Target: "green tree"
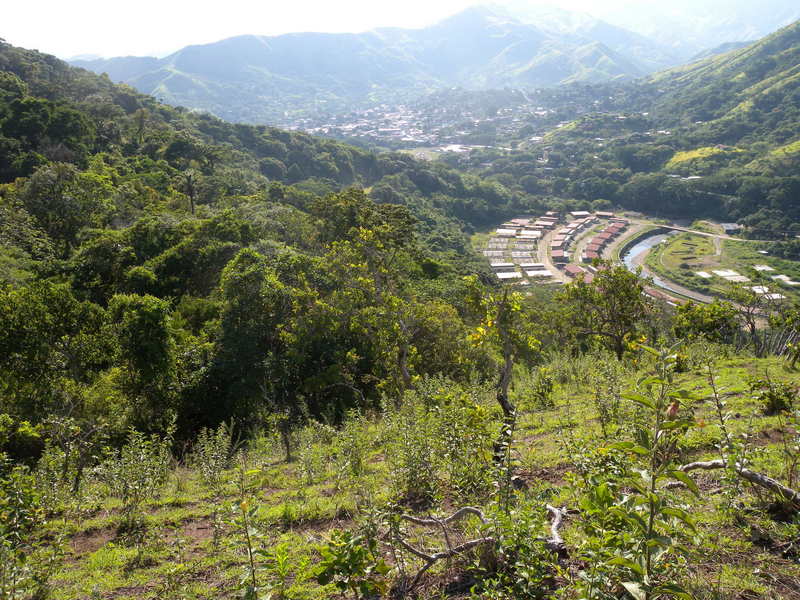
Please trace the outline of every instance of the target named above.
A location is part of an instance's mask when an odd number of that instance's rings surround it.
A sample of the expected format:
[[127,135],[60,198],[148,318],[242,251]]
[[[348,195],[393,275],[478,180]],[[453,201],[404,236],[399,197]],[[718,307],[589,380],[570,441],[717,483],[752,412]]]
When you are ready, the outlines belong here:
[[65,408],[65,403],[80,402],[80,398],[74,398],[76,386],[90,383],[97,372],[108,363],[109,341],[103,330],[106,315],[99,306],[77,300],[66,285],[57,285],[47,282],[37,282],[23,287],[0,287],[0,410],[29,419],[42,419],[51,413]]
[[689,302],[679,305],[676,312],[674,326],[675,333],[678,338],[701,336],[712,341],[719,342],[731,341],[732,336],[739,330],[737,309],[728,302],[715,299],[711,304],[700,304]]
[[620,361],[623,356],[627,342],[633,338],[646,318],[651,314],[651,306],[645,295],[645,281],[636,273],[629,272],[623,265],[612,266],[608,263],[600,263],[598,271],[591,283],[587,282],[581,277],[566,286],[557,298],[565,308],[563,314],[565,325],[581,336],[596,338],[613,351]]
[[109,305],[109,314],[118,343],[118,358],[123,366],[122,387],[124,392],[128,394],[133,405],[133,419],[138,426],[152,430],[166,426],[170,410],[175,408],[176,390],[176,354],[171,321],[171,309],[168,302],[152,296],[126,295],[121,294],[113,296]]
[[38,169],[21,190],[20,197],[26,209],[50,236],[61,243],[64,257],[76,245],[78,232],[86,226],[95,226],[104,224],[111,209],[110,201],[113,191],[112,183],[110,177],[87,172],[81,173],[74,166],[63,163],[53,163]]
[[534,319],[525,309],[524,296],[505,287],[500,293],[485,293],[475,276],[470,276],[467,280],[471,307],[480,323],[469,338],[476,345],[492,345],[499,350],[501,357],[500,371],[495,387],[497,401],[503,413],[504,422],[500,437],[495,447],[495,459],[500,461],[511,445],[516,424],[516,408],[509,395],[515,363],[522,361],[531,362],[539,352],[540,343],[534,334]]

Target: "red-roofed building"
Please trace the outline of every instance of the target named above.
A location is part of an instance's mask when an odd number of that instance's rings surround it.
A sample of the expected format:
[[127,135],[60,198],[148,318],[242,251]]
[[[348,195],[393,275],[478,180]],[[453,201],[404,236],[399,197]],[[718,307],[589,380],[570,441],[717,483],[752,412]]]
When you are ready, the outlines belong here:
[[583,262],[587,262],[587,263],[592,261],[595,259],[599,259],[600,257],[599,253],[594,251],[588,251],[584,252],[583,258]]
[[565,273],[574,278],[583,273],[585,273],[584,269],[579,266],[571,264],[567,264],[564,268]]

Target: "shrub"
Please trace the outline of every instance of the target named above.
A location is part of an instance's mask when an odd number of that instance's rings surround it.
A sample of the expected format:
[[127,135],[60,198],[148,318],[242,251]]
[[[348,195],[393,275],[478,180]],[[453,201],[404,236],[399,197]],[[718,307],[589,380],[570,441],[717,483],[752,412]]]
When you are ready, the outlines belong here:
[[785,382],[778,382],[772,381],[768,376],[763,379],[752,379],[749,383],[750,391],[755,401],[760,404],[765,415],[770,416],[792,410],[798,394],[797,387]]
[[132,429],[129,432],[126,444],[117,451],[106,449],[105,458],[97,468],[98,478],[107,485],[111,494],[121,499],[123,504],[123,526],[134,525],[142,504],[157,495],[167,480],[171,455],[170,448],[172,441],[171,430],[164,438],[154,434],[149,436]]
[[223,422],[216,430],[204,428],[200,431],[193,450],[192,461],[197,468],[203,481],[215,494],[219,494],[223,481],[223,474],[230,466],[234,450],[234,445],[232,437],[232,427]]
[[355,599],[383,595],[388,588],[386,576],[390,569],[379,554],[377,540],[373,537],[353,533],[346,531],[334,531],[329,542],[320,549],[321,558],[317,580],[320,585],[334,584],[343,595],[349,590]]

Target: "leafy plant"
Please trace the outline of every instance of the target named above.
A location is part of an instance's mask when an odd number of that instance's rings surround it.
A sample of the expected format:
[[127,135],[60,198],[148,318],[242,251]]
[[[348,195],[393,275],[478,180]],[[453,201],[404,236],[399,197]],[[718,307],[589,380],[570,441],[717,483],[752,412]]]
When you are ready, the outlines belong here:
[[100,480],[106,484],[111,494],[121,499],[123,504],[123,527],[135,526],[142,504],[155,497],[160,492],[168,477],[171,458],[172,427],[165,436],[153,435],[149,436],[133,429],[129,431],[126,443],[117,451],[107,449],[105,458],[97,468],[97,473]]
[[580,505],[584,512],[583,526],[588,536],[581,549],[589,560],[590,568],[581,574],[577,585],[586,598],[603,598],[616,586],[620,584],[634,600],[650,600],[663,597],[691,598],[689,594],[676,583],[680,576],[683,559],[682,539],[695,532],[694,525],[687,511],[671,499],[664,487],[667,482],[677,482],[699,495],[699,490],[691,477],[674,466],[680,439],[694,422],[689,411],[681,406],[694,398],[688,391],[674,389],[673,379],[677,358],[674,350],[657,351],[651,348],[642,348],[657,359],[655,373],[638,381],[640,390],[623,395],[643,410],[644,419],[631,441],[617,442],[602,452],[627,455],[630,465],[623,461],[608,463],[613,469],[602,469],[587,480],[591,484]]
[[351,592],[355,600],[385,593],[388,587],[386,576],[390,569],[378,552],[376,538],[346,531],[337,530],[333,532],[328,543],[320,549],[321,558],[316,582],[322,585],[333,583],[341,593]]
[[63,553],[63,536],[59,535],[54,540],[44,541],[35,537],[35,528],[45,523],[45,512],[42,507],[33,476],[23,467],[13,467],[4,455],[0,452],[0,600],[21,600],[27,598],[45,598],[49,594],[50,580],[60,564]]
[[555,390],[555,381],[553,376],[551,370],[546,367],[539,367],[536,371],[530,391],[532,402],[534,406],[540,409],[552,408],[555,405],[552,397]]
[[203,428],[200,432],[194,447],[192,461],[196,466],[204,483],[210,490],[213,496],[212,501],[214,506],[212,511],[213,543],[214,549],[218,548],[222,526],[218,504],[218,500],[222,494],[225,480],[224,473],[230,466],[235,447],[232,437],[232,426],[222,423],[214,430]]
[[764,378],[758,379],[752,379],[749,383],[750,392],[753,396],[754,400],[760,404],[765,415],[770,416],[778,414],[792,409],[797,399],[798,392],[797,387],[789,383],[773,381],[768,374]]
[[492,512],[489,517],[490,529],[495,540],[494,552],[489,563],[484,559],[479,584],[473,587],[472,592],[474,598],[498,600],[533,599],[549,597],[555,571],[555,562],[552,554],[546,549],[544,539],[535,537],[535,533],[544,529],[545,521],[545,514],[541,506],[528,501],[522,502],[507,513],[501,510]]

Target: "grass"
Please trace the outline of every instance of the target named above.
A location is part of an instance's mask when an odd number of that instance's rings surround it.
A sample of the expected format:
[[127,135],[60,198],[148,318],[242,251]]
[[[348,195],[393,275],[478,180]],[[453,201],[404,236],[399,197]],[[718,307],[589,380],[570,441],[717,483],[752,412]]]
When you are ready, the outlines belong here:
[[[53,580],[52,597],[59,600],[86,598],[233,598],[247,563],[241,532],[233,522],[238,510],[237,467],[226,472],[222,497],[215,501],[196,471],[186,465],[175,472],[159,497],[144,508],[147,535],[141,544],[119,532],[120,506],[117,499],[103,497],[95,513],[82,519],[55,519],[48,528],[68,535],[66,561]],[[341,461],[348,456],[337,437],[329,443],[314,442],[320,457],[309,484],[302,456],[297,462],[285,463],[275,439],[263,437],[246,456],[250,502],[258,507],[253,525],[258,547],[270,549],[285,543],[291,556],[285,598],[303,599],[339,597],[332,586],[317,585],[315,576],[320,547],[335,529],[360,528],[375,508],[400,502],[401,510],[414,511],[399,499],[392,469],[391,430],[377,414],[350,430],[364,449],[363,470],[352,471]],[[578,491],[569,484],[569,472],[576,471],[582,448],[605,446],[616,440],[633,406],[622,401],[617,423],[603,427],[597,399],[596,364],[616,362],[602,354],[580,357],[554,356],[547,366],[555,381],[551,407],[538,407],[531,397],[532,374],[519,367],[511,395],[521,410],[513,453],[528,490],[522,494],[531,502],[576,506]],[[677,492],[698,522],[698,534],[691,547],[687,582],[700,597],[737,599],[744,589],[775,599],[800,599],[800,591],[785,582],[800,581],[800,566],[753,542],[753,530],[764,531],[776,547],[800,534],[797,524],[774,522],[765,514],[760,496],[743,487],[736,519],[725,509],[726,496],[713,491],[722,485],[723,472],[708,472],[696,476],[704,493],[698,499],[685,492]],[[754,359],[725,348],[697,344],[686,347],[688,370],[676,375],[676,386],[691,391],[698,400],[688,406],[697,424],[683,439],[681,460],[717,458],[721,436],[704,361],[715,360],[716,381],[731,416],[727,424],[733,436],[748,436],[754,466],[779,479],[785,477],[781,439],[789,433],[782,416],[765,416],[749,394],[748,379],[768,375],[776,381],[797,381],[797,376],[781,358]],[[465,565],[457,562],[432,568],[419,598],[439,598]],[[421,514],[446,514],[463,503],[482,505],[489,499],[485,496],[463,497],[445,486],[431,506],[420,509]],[[621,390],[636,390],[638,378],[651,367],[647,354],[633,355],[617,372]],[[483,419],[495,424],[500,417],[490,388],[473,395]],[[259,580],[268,587],[281,583],[273,563],[259,556]],[[445,541],[420,528],[409,531],[420,546],[433,547]],[[568,547],[577,548],[581,542],[580,531],[573,521],[563,530]],[[214,546],[212,516],[217,509],[222,516],[220,543]],[[476,532],[477,522],[469,521],[463,535]],[[466,591],[450,597],[468,598]],[[390,552],[384,558],[394,565]]]
[[[728,240],[719,240],[719,254],[712,238],[685,233],[672,237],[652,250],[646,259],[646,265],[657,274],[697,292],[726,298],[729,283],[720,277],[714,276],[710,279],[705,279],[698,276],[695,272],[704,271],[710,273],[715,270],[733,270],[749,278],[753,282],[746,285],[763,285],[790,298],[800,299],[800,290],[791,288],[771,279],[772,275],[784,274],[795,280],[800,280],[800,263],[793,261],[759,254],[760,244],[751,242]],[[757,265],[767,265],[776,270],[766,273],[758,272],[753,267]]]
[[777,148],[770,151],[769,156],[777,158],[781,158],[789,156],[793,156],[800,153],[800,140],[788,144]]
[[744,152],[740,149],[722,148],[715,146],[708,146],[686,151],[677,151],[664,167],[668,169],[673,169],[689,162],[708,159],[714,157],[719,157]]

